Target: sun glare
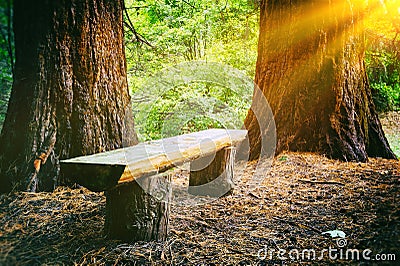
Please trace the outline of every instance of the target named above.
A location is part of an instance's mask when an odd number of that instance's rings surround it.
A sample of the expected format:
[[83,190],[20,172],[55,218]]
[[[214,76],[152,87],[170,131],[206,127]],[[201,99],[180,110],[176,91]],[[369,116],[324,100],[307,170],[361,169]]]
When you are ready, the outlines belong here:
[[[272,52],[270,56],[277,58],[286,55],[288,49],[300,50],[307,46],[305,43],[318,39],[319,40],[319,50],[315,52],[306,51],[297,55],[297,60],[295,66],[303,76],[312,76],[315,68],[309,67],[316,64],[322,68],[325,61],[321,55],[328,51],[333,51],[343,49],[343,44],[350,40],[360,40],[366,35],[360,34],[365,32],[378,38],[382,38],[392,40],[397,37],[397,31],[400,26],[400,6],[400,0],[342,0],[334,3],[322,1],[320,4],[307,5],[294,10],[289,6],[287,10],[280,11],[278,16],[271,15],[271,19],[276,23],[273,27],[269,26],[265,26],[265,33],[264,37],[269,39],[268,45]],[[325,39],[319,39],[317,38],[324,32]]]
[[373,0],[367,5],[371,6],[373,2],[379,3],[377,4],[374,9],[368,9],[368,14],[364,22],[364,27],[370,32],[388,39],[392,39],[397,37],[397,34],[400,30],[400,0]]

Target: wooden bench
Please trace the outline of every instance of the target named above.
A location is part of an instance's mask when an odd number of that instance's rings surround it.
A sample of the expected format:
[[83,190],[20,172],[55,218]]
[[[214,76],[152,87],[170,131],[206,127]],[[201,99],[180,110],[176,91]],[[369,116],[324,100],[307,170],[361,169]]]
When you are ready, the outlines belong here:
[[93,191],[105,191],[106,197],[106,213],[105,232],[108,237],[127,241],[150,240],[165,240],[167,233],[169,210],[169,203],[171,192],[170,179],[168,175],[158,174],[186,162],[190,162],[190,175],[188,192],[194,195],[217,197],[227,192],[233,188],[233,165],[235,152],[233,147],[243,141],[247,134],[247,130],[235,130],[211,129],[203,131],[138,144],[138,145],[92,155],[78,157],[61,161],[61,171],[64,176]]

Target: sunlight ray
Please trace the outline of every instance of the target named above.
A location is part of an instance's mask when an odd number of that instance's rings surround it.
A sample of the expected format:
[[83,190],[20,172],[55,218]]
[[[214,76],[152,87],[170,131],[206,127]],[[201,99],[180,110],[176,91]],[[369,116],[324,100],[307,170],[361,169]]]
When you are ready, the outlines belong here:
[[[269,28],[267,32],[264,34],[268,39],[273,40],[270,45],[275,48],[278,55],[294,45],[304,42],[308,42],[310,38],[314,38],[314,35],[319,35],[322,27],[316,27],[315,25],[323,24],[324,28],[329,32],[339,25],[342,24],[351,19],[354,12],[363,12],[362,18],[365,19],[366,17],[375,16],[381,6],[380,1],[374,1],[366,5],[364,1],[358,1],[353,5],[347,1],[343,0],[336,4],[332,5],[328,3],[321,4],[317,9],[309,4],[305,7],[300,7],[300,12],[307,9],[307,12],[301,15],[295,14],[289,10],[290,7],[283,13],[269,15],[276,21],[277,21],[279,26],[275,28]],[[331,14],[342,14],[340,18],[338,19]],[[357,22],[357,25],[362,25],[362,23]],[[291,36],[289,42],[287,36]],[[294,21],[293,16],[297,17]],[[261,21],[261,23],[265,23],[265,21]]]

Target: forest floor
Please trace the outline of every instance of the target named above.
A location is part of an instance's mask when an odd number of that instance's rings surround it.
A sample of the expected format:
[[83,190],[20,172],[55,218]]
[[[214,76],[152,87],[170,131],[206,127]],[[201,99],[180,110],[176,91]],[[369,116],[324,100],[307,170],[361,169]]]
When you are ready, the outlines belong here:
[[[347,163],[308,153],[284,153],[275,158],[271,166],[259,169],[263,175],[263,181],[255,190],[249,190],[245,182],[237,187],[232,194],[202,205],[171,205],[170,230],[166,242],[128,243],[106,239],[102,234],[105,211],[105,198],[103,193],[94,193],[84,189],[59,188],[53,193],[17,193],[0,196],[0,265],[85,265],[89,264],[102,265],[292,265],[306,264],[321,265],[355,264],[376,265],[379,258],[387,258],[383,265],[400,265],[400,161],[371,158],[367,163]],[[322,232],[339,229],[346,234],[346,238],[334,238]],[[242,180],[251,179],[257,165],[249,163]],[[185,178],[183,170],[176,170],[177,178]],[[383,121],[383,125],[390,126],[390,121]],[[331,255],[326,251],[331,249]]]

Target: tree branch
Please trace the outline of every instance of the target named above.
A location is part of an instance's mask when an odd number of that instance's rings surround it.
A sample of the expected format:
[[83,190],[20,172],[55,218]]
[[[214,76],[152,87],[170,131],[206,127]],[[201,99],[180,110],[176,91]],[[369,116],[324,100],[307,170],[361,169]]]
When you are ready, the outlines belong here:
[[154,48],[154,46],[149,42],[141,35],[137,32],[132,22],[128,13],[128,9],[126,8],[124,4],[123,5],[123,9],[125,14],[126,22],[124,19],[124,25],[133,33],[135,37],[137,42],[140,42],[145,44],[152,48]]
[[186,1],[187,0],[182,0],[182,2],[188,5],[194,9],[198,10],[197,9],[197,7],[192,4],[191,3]]

